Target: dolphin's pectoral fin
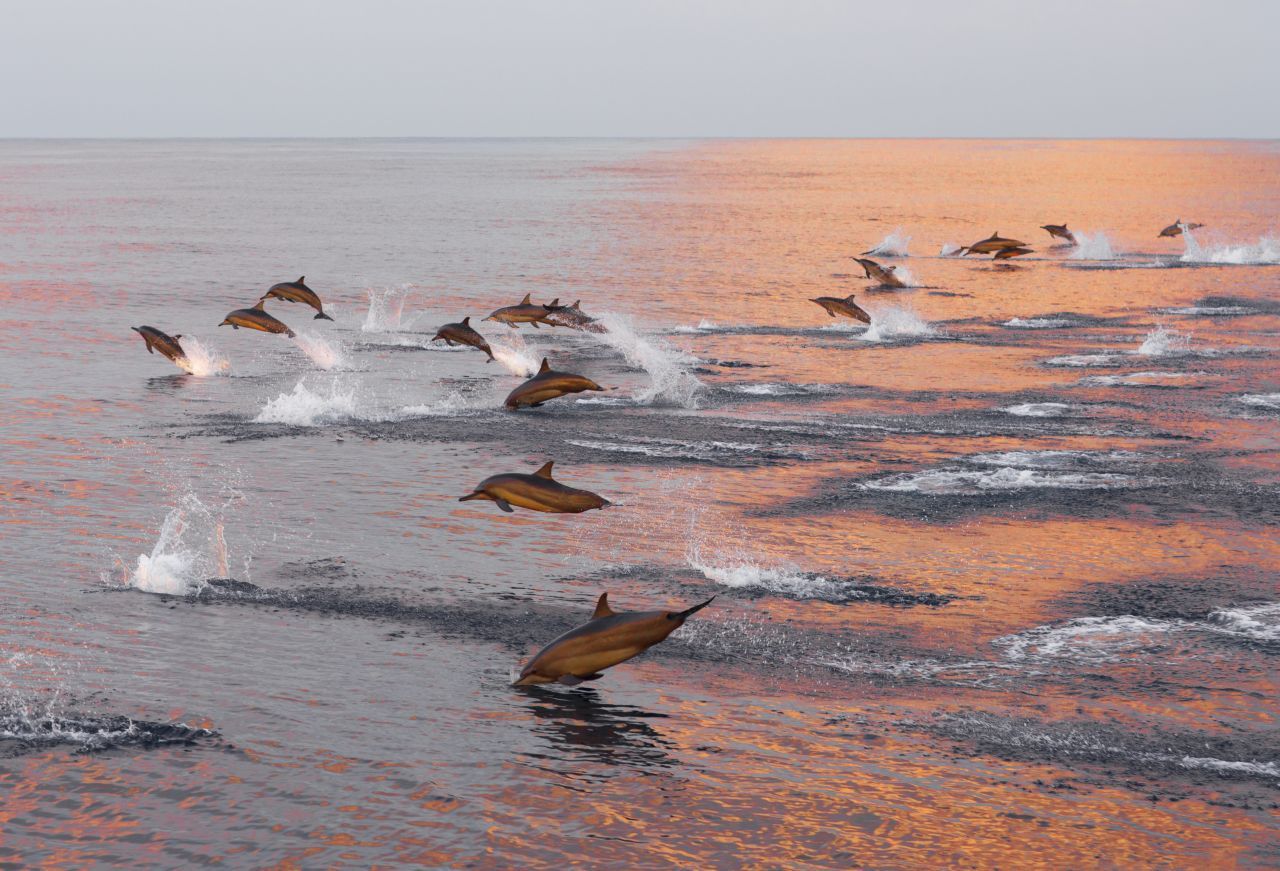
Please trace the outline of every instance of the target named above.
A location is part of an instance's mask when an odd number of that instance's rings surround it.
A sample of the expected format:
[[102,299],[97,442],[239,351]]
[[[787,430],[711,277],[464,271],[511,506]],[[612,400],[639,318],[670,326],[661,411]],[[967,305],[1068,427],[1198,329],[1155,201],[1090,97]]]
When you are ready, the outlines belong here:
[[501,510],[508,513],[513,513],[514,509],[506,500],[498,497],[490,497]]
[[583,681],[587,681],[598,680],[604,676],[602,672],[599,672],[588,675],[582,676],[581,679]]
[[545,402],[535,402],[537,403],[533,403],[529,406],[532,408],[537,408],[541,407],[544,403]]
[[512,329],[517,329],[517,327],[515,323],[510,323],[510,321],[507,325]]
[[530,322],[534,329],[538,329],[538,323],[535,319],[535,321],[530,321]]
[[[564,674],[557,679],[559,683],[569,686],[576,686],[584,682],[585,679],[569,674]],[[595,675],[595,677],[599,677],[601,675]],[[595,678],[586,678],[590,680]]]

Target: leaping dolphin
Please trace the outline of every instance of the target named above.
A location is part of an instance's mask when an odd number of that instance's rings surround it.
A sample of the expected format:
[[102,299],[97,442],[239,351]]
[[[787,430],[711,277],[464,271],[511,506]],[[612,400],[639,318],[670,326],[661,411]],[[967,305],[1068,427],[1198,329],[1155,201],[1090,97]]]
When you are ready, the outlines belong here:
[[1061,225],[1041,225],[1041,229],[1043,229],[1049,234],[1051,238],[1061,238],[1071,245],[1078,244],[1074,236],[1068,229],[1065,223]]
[[972,245],[965,246],[964,257],[973,254],[984,254],[993,253],[1005,248],[1024,247],[1026,243],[1018,240],[1001,237],[997,230],[991,236]]
[[293,339],[296,334],[288,326],[264,310],[264,300],[260,299],[255,306],[230,312],[218,326],[231,325],[235,329],[244,328],[276,334],[284,334]]
[[490,346],[481,334],[469,325],[469,316],[457,323],[449,323],[440,327],[431,341],[443,340],[451,347],[458,344],[476,348],[487,354],[489,363],[495,359]]
[[537,407],[550,400],[569,394],[587,391],[604,391],[605,389],[593,381],[580,375],[558,372],[550,369],[548,359],[544,358],[537,374],[513,390],[505,400],[505,407],[513,411],[523,407]]
[[302,303],[311,307],[318,312],[313,319],[334,320],[323,311],[323,305],[317,294],[305,284],[305,276],[300,276],[297,281],[278,283],[270,287],[261,299],[274,298],[287,301]]
[[557,306],[548,313],[543,322],[553,326],[557,326],[589,332],[602,333],[607,330],[594,319],[586,315],[580,308],[580,299],[569,306]]
[[873,260],[854,257],[853,259],[863,267],[866,277],[876,282],[875,286],[882,287],[903,288],[907,285],[896,275],[896,266],[883,267]]
[[493,502],[502,510],[509,513],[513,511],[513,505],[531,510],[548,513],[579,513],[594,509],[601,509],[612,504],[595,493],[566,486],[552,479],[553,461],[549,461],[532,474],[508,473],[491,476],[480,483],[471,494],[458,498],[462,502],[480,499],[487,499]]
[[182,338],[181,333],[171,336],[153,327],[145,325],[140,327],[130,327],[143,338],[148,352],[153,353],[158,350],[165,357],[176,364],[186,360],[186,355],[178,340]]
[[1032,253],[1033,249],[1023,246],[1015,246],[1000,249],[993,254],[993,260],[1006,260]]
[[1158,238],[1165,237],[1175,237],[1181,235],[1186,230],[1194,230],[1205,226],[1199,223],[1194,223],[1184,224],[1179,217],[1173,224],[1162,229],[1158,235]]
[[492,320],[507,324],[511,329],[516,329],[518,323],[530,323],[537,329],[539,322],[554,326],[546,317],[558,307],[558,298],[549,304],[535,304],[531,302],[531,294],[526,294],[522,301],[517,305],[499,308],[483,320]]
[[606,593],[602,593],[590,620],[556,638],[535,656],[524,668],[513,686],[526,686],[556,682],[571,686],[600,678],[604,670],[632,658],[664,640],[691,616],[711,603],[715,597],[682,611],[614,612],[609,606]]
[[854,303],[854,293],[845,298],[825,297],[813,298],[809,300],[819,305],[833,318],[840,316],[848,317],[867,324],[871,324],[871,317],[867,312]]

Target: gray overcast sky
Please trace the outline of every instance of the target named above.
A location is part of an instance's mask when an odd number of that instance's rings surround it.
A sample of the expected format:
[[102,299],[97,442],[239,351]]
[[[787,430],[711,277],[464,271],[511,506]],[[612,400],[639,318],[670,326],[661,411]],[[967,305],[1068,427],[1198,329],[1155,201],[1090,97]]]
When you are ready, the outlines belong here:
[[1280,0],[873,0],[630,0],[459,0],[452,2],[397,0],[0,0],[0,136],[1023,136],[1280,137]]

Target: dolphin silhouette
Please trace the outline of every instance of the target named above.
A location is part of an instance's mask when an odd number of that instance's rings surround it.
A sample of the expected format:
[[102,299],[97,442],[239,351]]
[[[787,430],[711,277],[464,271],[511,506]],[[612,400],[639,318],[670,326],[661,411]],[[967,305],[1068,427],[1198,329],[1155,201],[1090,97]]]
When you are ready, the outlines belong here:
[[514,330],[519,323],[530,323],[536,329],[539,323],[546,323],[551,326],[555,326],[546,317],[558,308],[558,298],[547,305],[531,303],[531,294],[526,294],[520,304],[497,309],[483,320],[492,320],[506,324]]
[[1041,229],[1043,229],[1049,234],[1051,238],[1060,238],[1072,245],[1076,245],[1077,241],[1074,236],[1068,229],[1065,223],[1061,225],[1041,225]]
[[140,327],[130,327],[143,338],[148,352],[153,353],[158,350],[165,357],[175,363],[186,359],[186,355],[178,340],[182,338],[181,333],[171,336],[153,327],[144,325]]
[[550,400],[569,394],[587,391],[604,391],[605,389],[591,380],[579,375],[554,371],[550,369],[548,360],[544,356],[538,373],[513,390],[505,400],[505,407],[514,411],[522,407],[537,407]]
[[536,511],[548,513],[577,513],[603,508],[612,504],[595,493],[566,486],[552,479],[553,461],[549,461],[532,474],[508,473],[495,475],[485,479],[468,495],[460,497],[458,501],[485,499],[492,501],[502,510],[509,513],[513,511],[512,505]]
[[276,334],[284,334],[291,338],[296,335],[286,324],[264,311],[264,299],[259,299],[256,305],[250,308],[237,310],[230,312],[218,326],[231,325],[235,329],[244,328]]
[[833,318],[840,316],[851,318],[867,324],[871,324],[871,317],[867,312],[854,303],[854,293],[845,298],[825,297],[813,298],[809,300],[819,305]]
[[481,334],[469,325],[469,315],[460,322],[446,324],[440,327],[431,341],[444,340],[449,347],[458,344],[476,348],[487,354],[488,358],[487,362],[494,361],[494,356],[490,346]]
[[305,276],[300,276],[297,281],[278,283],[270,287],[261,299],[274,298],[291,302],[298,302],[310,306],[318,312],[313,319],[324,319],[332,321],[333,319],[323,311],[323,305],[317,294],[305,284]]

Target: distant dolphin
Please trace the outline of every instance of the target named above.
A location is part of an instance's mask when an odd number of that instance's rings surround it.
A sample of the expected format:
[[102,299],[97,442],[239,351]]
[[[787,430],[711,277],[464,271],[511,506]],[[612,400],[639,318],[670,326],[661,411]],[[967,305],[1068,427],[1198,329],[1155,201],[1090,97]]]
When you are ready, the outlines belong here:
[[862,266],[867,277],[877,282],[875,286],[884,287],[903,288],[907,285],[895,275],[897,266],[884,267],[873,260],[854,257],[853,259]]
[[539,321],[554,326],[547,318],[548,314],[558,307],[558,299],[554,300],[548,305],[536,304],[531,302],[531,294],[526,294],[523,300],[517,305],[499,308],[483,320],[492,320],[507,324],[510,328],[515,329],[518,323],[530,323],[537,329]]
[[451,347],[458,344],[476,348],[487,354],[488,358],[487,362],[495,359],[490,346],[483,336],[470,326],[468,317],[457,323],[449,323],[440,327],[431,341],[443,340]]
[[854,319],[868,324],[872,322],[870,315],[854,303],[854,293],[845,298],[825,297],[813,298],[809,300],[819,305],[832,317],[842,316]]
[[1025,255],[1025,254],[1032,253],[1033,249],[1023,246],[1015,246],[1000,249],[993,254],[993,260],[1005,260]]
[[1173,223],[1160,231],[1157,238],[1166,237],[1175,237],[1180,235],[1184,232],[1184,228],[1187,230],[1192,230],[1199,229],[1205,225],[1197,223],[1184,224],[1180,218]]
[[1053,238],[1060,238],[1072,245],[1078,244],[1074,236],[1068,229],[1065,223],[1061,225],[1041,225],[1041,229],[1044,229]]
[[176,364],[186,360],[186,355],[178,340],[182,338],[181,333],[171,336],[153,327],[144,325],[140,327],[130,327],[143,338],[148,352],[153,353],[157,350],[165,357]]
[[549,461],[532,474],[510,473],[495,475],[482,481],[471,494],[461,497],[458,501],[485,499],[492,501],[502,510],[509,513],[513,511],[512,505],[546,513],[579,513],[594,509],[600,509],[612,504],[595,493],[566,486],[554,480],[552,476],[553,461]]
[[277,283],[270,288],[262,299],[275,298],[291,302],[298,302],[308,305],[318,312],[313,319],[319,319],[334,320],[324,312],[322,302],[316,293],[305,284],[305,276],[300,276],[296,282]]
[[1018,240],[1000,237],[997,230],[989,237],[965,248],[964,256],[971,254],[984,254],[993,253],[1004,248],[1023,247],[1026,243]]
[[264,300],[260,299],[255,306],[230,312],[218,326],[231,325],[235,329],[243,328],[278,334],[282,333],[293,339],[296,334],[288,326],[264,311]]
[[578,375],[551,370],[547,358],[543,358],[540,369],[537,374],[513,390],[505,400],[505,407],[511,410],[516,410],[523,406],[537,407],[550,400],[569,394],[587,391],[602,391],[606,390],[590,379]]
[[569,306],[557,306],[548,313],[543,322],[551,325],[588,332],[601,333],[606,332],[605,328],[594,319],[586,315],[580,308],[580,299]]
[[630,659],[664,640],[691,616],[711,603],[714,597],[683,611],[674,612],[662,611],[615,613],[609,606],[605,592],[599,598],[591,620],[559,636],[538,653],[523,669],[514,686],[525,686],[557,682],[571,686],[602,677],[603,670]]

